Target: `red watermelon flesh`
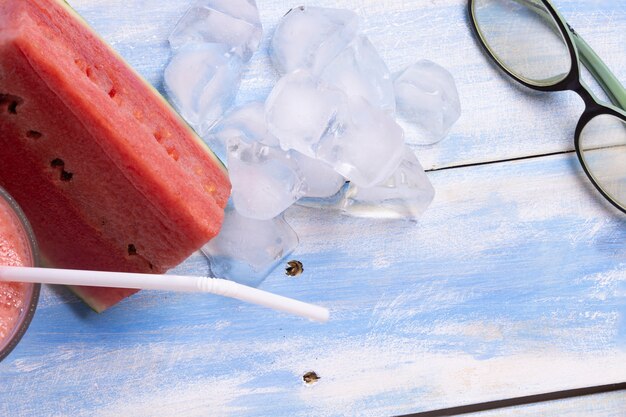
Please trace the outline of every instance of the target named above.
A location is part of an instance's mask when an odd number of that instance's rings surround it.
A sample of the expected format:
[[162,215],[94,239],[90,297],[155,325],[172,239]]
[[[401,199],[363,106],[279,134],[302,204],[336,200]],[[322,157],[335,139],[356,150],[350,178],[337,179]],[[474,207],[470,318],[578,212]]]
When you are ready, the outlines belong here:
[[[32,224],[44,259],[50,266],[79,269],[161,273],[178,264],[218,233],[231,187],[224,166],[150,85],[144,81],[63,2],[56,0],[0,0],[0,183],[21,205]],[[73,290],[99,312],[135,290],[77,287]]]

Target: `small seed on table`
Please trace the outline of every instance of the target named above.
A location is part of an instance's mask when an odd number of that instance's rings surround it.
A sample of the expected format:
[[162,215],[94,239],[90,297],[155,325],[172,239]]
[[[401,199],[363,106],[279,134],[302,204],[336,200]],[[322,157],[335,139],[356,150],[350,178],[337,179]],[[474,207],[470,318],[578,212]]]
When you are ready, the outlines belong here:
[[313,371],[309,371],[303,375],[303,379],[306,384],[312,384],[316,382],[320,379],[322,379]]
[[301,274],[304,270],[302,262],[295,260],[294,260],[287,262],[286,275],[291,276],[296,276]]

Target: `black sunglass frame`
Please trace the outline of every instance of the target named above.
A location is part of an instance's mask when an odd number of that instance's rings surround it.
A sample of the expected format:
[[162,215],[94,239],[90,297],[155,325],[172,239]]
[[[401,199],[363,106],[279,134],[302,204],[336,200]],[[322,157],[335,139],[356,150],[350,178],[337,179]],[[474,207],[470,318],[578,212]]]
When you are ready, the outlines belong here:
[[579,161],[585,173],[591,182],[601,195],[620,211],[626,214],[626,206],[619,202],[604,190],[594,177],[584,159],[580,146],[581,133],[587,124],[596,117],[602,115],[610,115],[622,120],[626,125],[626,113],[618,108],[601,103],[581,79],[580,61],[578,49],[574,43],[573,36],[579,36],[550,3],[548,0],[534,0],[541,2],[557,25],[563,38],[567,45],[572,65],[569,72],[562,80],[550,85],[543,85],[533,84],[516,75],[503,64],[491,50],[480,32],[474,11],[475,0],[468,0],[469,21],[475,34],[485,53],[492,58],[499,68],[512,78],[525,86],[534,90],[549,92],[566,91],[574,91],[581,97],[585,104],[585,108],[576,127],[574,140],[575,150]]

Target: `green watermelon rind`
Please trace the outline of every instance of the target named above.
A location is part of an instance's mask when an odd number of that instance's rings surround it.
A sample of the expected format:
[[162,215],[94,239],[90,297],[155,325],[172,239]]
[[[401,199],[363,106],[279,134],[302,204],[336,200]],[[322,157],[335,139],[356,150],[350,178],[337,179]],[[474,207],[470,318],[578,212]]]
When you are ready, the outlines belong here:
[[[122,301],[116,298],[114,302],[108,302],[102,301],[102,297],[98,298],[94,297],[89,297],[84,293],[80,292],[80,287],[72,286],[67,286],[71,291],[74,294],[81,300],[90,307],[91,310],[97,313],[101,313],[111,307]],[[127,297],[131,295],[130,293]],[[138,291],[134,291],[134,293]]]
[[[97,313],[101,313],[111,307],[118,303],[121,300],[115,299],[115,302],[103,302],[102,297],[99,299],[92,297],[86,295],[86,293],[81,292],[80,287],[69,285],[65,285],[73,294],[81,300],[93,311]],[[51,263],[41,254],[38,255],[40,259],[39,264],[42,267],[53,267]]]

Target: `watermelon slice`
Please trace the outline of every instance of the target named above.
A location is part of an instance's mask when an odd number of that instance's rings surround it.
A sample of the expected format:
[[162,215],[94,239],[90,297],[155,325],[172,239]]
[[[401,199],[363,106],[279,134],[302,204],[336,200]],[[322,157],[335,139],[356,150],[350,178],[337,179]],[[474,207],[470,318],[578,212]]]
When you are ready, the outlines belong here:
[[[81,269],[157,273],[162,273],[181,262],[218,233],[231,187],[224,166],[154,89],[144,81],[109,47],[104,43],[66,3],[60,0],[1,0],[0,5],[0,183],[19,202],[33,226],[44,259],[50,266]],[[78,287],[73,290],[98,312],[131,294],[134,290]]]

